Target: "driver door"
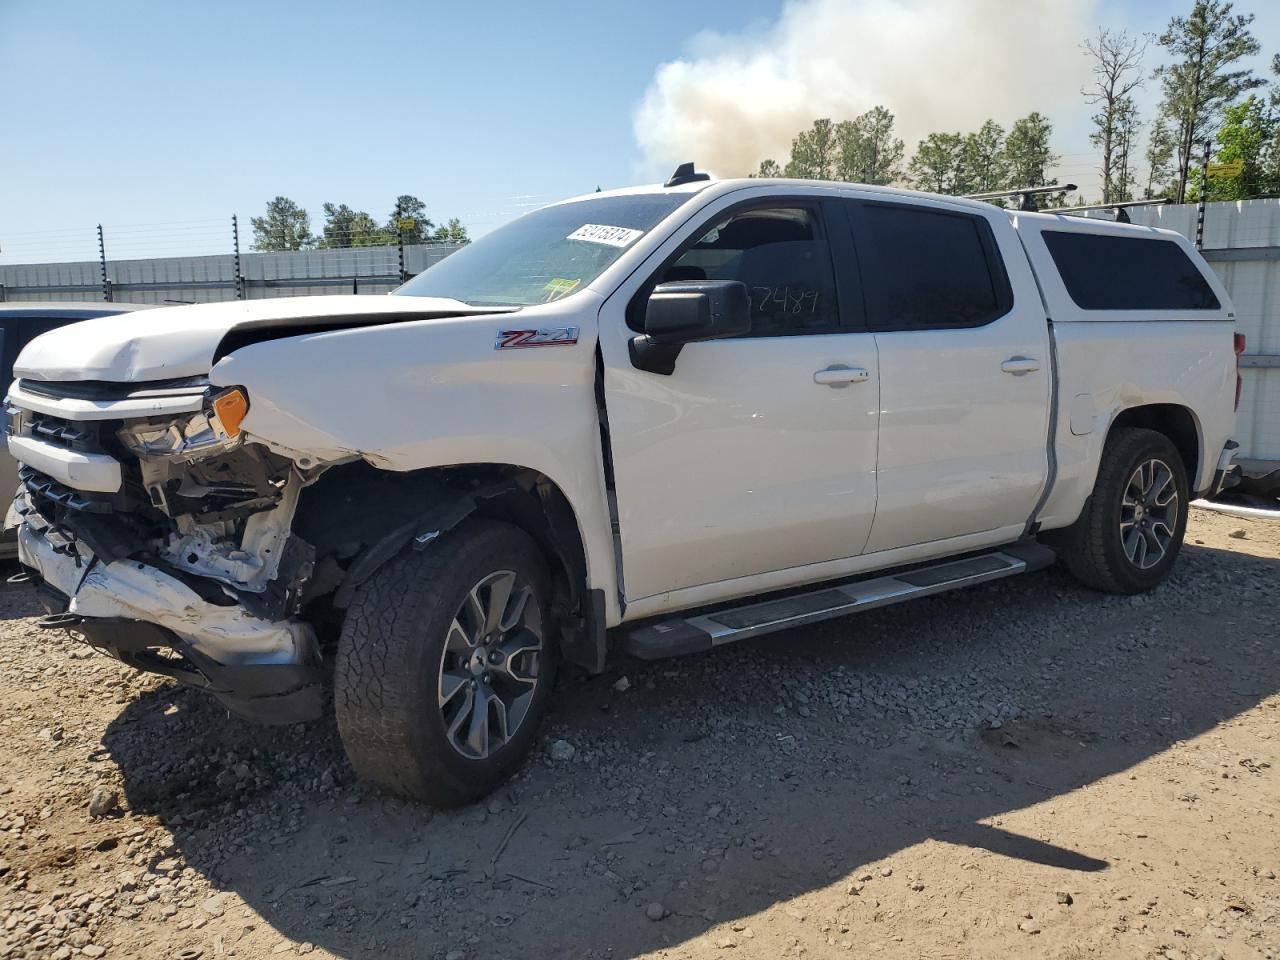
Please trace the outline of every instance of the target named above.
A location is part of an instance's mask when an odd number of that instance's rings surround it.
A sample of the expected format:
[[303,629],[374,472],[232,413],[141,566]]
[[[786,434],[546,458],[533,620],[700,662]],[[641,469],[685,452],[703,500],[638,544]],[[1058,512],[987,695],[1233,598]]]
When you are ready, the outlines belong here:
[[[760,575],[861,554],[867,541],[876,508],[876,454],[879,384],[874,336],[864,328],[851,239],[838,203],[813,193],[772,191],[766,196],[732,203],[740,192],[714,202],[673,237],[603,305],[600,322],[605,394],[621,545],[623,592],[629,602],[697,587],[700,600],[755,592]],[[657,283],[703,280],[741,280],[751,294],[752,330],[744,337],[685,344],[669,377],[634,368],[627,343],[641,332],[647,295]]]

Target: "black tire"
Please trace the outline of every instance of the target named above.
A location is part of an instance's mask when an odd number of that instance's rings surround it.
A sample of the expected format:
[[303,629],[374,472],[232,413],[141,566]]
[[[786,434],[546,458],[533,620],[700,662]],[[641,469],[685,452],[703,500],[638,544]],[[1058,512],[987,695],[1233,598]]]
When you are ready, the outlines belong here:
[[[1134,594],[1152,589],[1166,578],[1179,552],[1184,537],[1190,498],[1185,466],[1174,444],[1165,435],[1146,428],[1119,428],[1110,435],[1105,444],[1095,486],[1077,522],[1057,537],[1059,555],[1075,578],[1087,586],[1109,593]],[[1176,510],[1165,509],[1156,522],[1153,508],[1143,506],[1137,515],[1133,506],[1125,507],[1127,490],[1130,500],[1142,500],[1132,496],[1131,481],[1139,467],[1154,461],[1168,466],[1177,497]],[[1168,525],[1173,531],[1158,558],[1153,560],[1156,550],[1154,532]],[[1133,518],[1145,519],[1150,527],[1135,528]],[[1122,537],[1122,520],[1126,520],[1128,533]],[[1140,558],[1129,555],[1132,548]]]
[[[492,791],[529,752],[554,684],[557,658],[555,640],[550,634],[550,581],[545,561],[533,541],[516,526],[478,517],[466,522],[423,551],[407,550],[379,570],[357,590],[339,639],[334,678],[336,720],[349,759],[359,775],[390,792],[438,806],[455,806],[473,801]],[[517,656],[510,657],[509,673],[469,673],[488,648],[501,657],[496,641],[491,649],[480,643],[461,651],[458,637],[474,631],[453,629],[486,607],[483,581],[509,573],[515,578],[511,594],[531,592],[521,617],[538,619],[539,632],[522,622],[523,637],[540,632],[541,651],[533,661],[528,650],[519,653],[522,674],[533,664],[532,697],[521,701],[522,718],[505,741],[484,755],[463,755],[477,739],[487,741],[501,726],[492,699],[508,682],[517,690],[524,681],[515,677]],[[446,717],[450,710],[484,702],[484,729],[478,738],[463,736],[474,729],[472,719],[464,718],[453,740]],[[455,684],[459,675],[469,676],[470,691],[444,704],[446,683]],[[474,594],[480,601],[463,609]],[[462,655],[470,658],[464,666],[457,666]],[[509,716],[503,704],[500,717]]]

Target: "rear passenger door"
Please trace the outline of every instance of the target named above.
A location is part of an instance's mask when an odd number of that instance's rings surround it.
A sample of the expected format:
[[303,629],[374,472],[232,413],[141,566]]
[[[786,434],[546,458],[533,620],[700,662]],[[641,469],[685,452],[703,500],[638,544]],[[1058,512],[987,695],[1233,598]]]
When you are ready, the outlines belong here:
[[993,541],[1015,536],[1032,512],[1047,476],[1047,443],[1051,371],[1046,317],[1024,253],[1006,214],[993,207],[990,216],[966,206],[858,200],[847,205],[863,279],[869,327],[875,335],[881,374],[877,512],[866,550],[870,552],[984,533]]

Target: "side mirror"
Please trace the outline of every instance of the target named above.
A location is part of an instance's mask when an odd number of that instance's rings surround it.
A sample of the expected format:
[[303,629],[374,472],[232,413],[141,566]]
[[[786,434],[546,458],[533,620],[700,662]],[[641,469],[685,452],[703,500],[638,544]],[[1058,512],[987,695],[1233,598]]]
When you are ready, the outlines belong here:
[[681,348],[687,343],[738,336],[749,332],[751,324],[749,295],[745,284],[737,281],[689,281],[662,284],[654,288],[647,302],[645,317],[645,334],[630,341],[630,352],[633,365],[639,369],[670,376]]

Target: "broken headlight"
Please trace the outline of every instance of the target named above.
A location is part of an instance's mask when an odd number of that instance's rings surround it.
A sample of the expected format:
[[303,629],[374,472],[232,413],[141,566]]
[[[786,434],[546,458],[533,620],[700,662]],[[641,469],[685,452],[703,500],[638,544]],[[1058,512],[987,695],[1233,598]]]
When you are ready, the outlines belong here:
[[210,396],[201,411],[161,422],[139,421],[125,424],[116,434],[122,444],[140,458],[169,458],[191,460],[235,449],[241,442],[241,424],[248,411],[248,395],[239,387],[232,387]]

